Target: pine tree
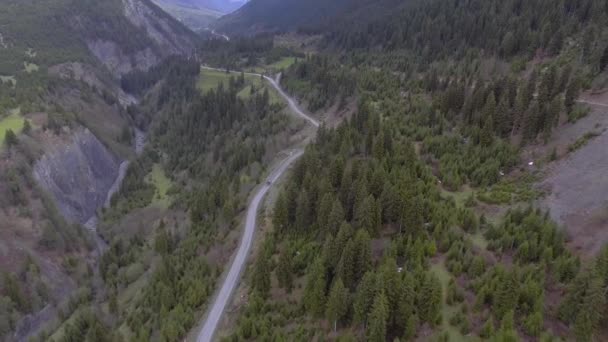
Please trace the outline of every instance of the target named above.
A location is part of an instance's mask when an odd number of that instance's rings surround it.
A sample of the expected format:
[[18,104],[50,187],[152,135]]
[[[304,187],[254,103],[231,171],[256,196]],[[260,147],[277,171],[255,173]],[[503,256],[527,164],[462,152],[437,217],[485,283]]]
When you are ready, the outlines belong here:
[[7,129],[5,133],[5,141],[4,139],[5,144],[9,147],[14,146],[18,144],[18,140],[16,135],[13,131],[12,129]]
[[338,265],[339,261],[341,260],[342,254],[348,242],[352,238],[353,232],[352,227],[347,222],[343,222],[340,226],[340,229],[336,237],[332,246],[331,255],[328,261],[335,269]]
[[398,298],[397,311],[395,317],[395,324],[397,329],[401,331],[402,335],[409,339],[412,337],[409,325],[414,312],[415,298],[415,283],[413,277],[408,273],[402,280],[400,283],[400,288],[398,292]]
[[325,307],[326,293],[325,293],[327,284],[326,279],[324,262],[321,258],[317,258],[311,267],[307,275],[307,282],[305,287],[303,301],[304,299],[304,304],[308,311],[314,316],[319,317],[324,313]]
[[579,310],[576,314],[576,318],[574,324],[574,331],[578,341],[591,341],[594,333],[600,325],[605,311],[606,299],[604,282],[594,271],[588,271],[593,273],[592,278],[579,306]]
[[355,264],[354,268],[355,274],[355,282],[358,283],[362,278],[364,274],[371,270],[372,262],[371,239],[367,231],[361,229],[357,231],[354,242],[354,248]]
[[344,318],[347,312],[350,305],[348,296],[349,297],[348,291],[345,287],[340,277],[334,283],[331,289],[327,303],[326,316],[329,321],[333,322],[334,330],[336,332],[338,322]]
[[418,304],[417,303],[419,316],[421,321],[434,325],[439,315],[442,301],[442,287],[440,281],[432,274],[426,274],[419,293]]
[[603,72],[606,68],[607,65],[608,67],[608,46],[604,49],[601,59],[600,57],[599,68],[600,72]]
[[372,342],[384,342],[386,335],[387,331],[388,309],[388,303],[385,295],[382,291],[381,293],[377,294],[375,298],[372,306],[372,310],[369,316],[369,323],[367,331],[367,341]]
[[485,118],[485,122],[481,131],[480,136],[480,145],[485,146],[491,146],[493,142],[493,130],[494,132],[493,124],[493,120],[491,116]]
[[282,288],[286,288],[287,292],[291,292],[293,285],[293,270],[291,254],[288,249],[284,249],[281,253],[279,258],[279,262],[277,266],[277,277],[279,284]]
[[514,310],[516,305],[518,301],[517,295],[518,291],[518,283],[516,271],[515,270],[508,273],[501,277],[496,294],[496,298],[494,303],[493,310],[497,318],[501,319],[509,310]]
[[483,109],[482,114],[481,122],[487,123],[488,119],[494,117],[496,110],[496,101],[495,97],[494,92],[490,92],[489,96],[487,97],[486,102]]
[[366,325],[376,292],[376,275],[372,271],[365,273],[365,274],[359,284],[358,284],[353,306],[354,315],[353,318],[354,323]]
[[568,111],[571,111],[574,105],[579,93],[580,89],[580,82],[578,78],[573,78],[568,85],[566,89],[564,102],[565,106]]
[[287,202],[287,198],[285,192],[281,192],[277,198],[273,215],[273,223],[276,230],[280,232],[283,232],[287,230],[289,223],[289,214]]
[[258,257],[255,264],[252,282],[253,288],[259,293],[261,297],[265,298],[268,294],[270,290],[271,285],[270,274],[270,267],[268,263],[268,259],[266,255],[262,252]]
[[302,190],[298,197],[296,210],[295,223],[295,228],[300,231],[308,231],[312,218],[311,205],[308,194],[305,190]]
[[341,225],[345,219],[345,215],[343,207],[339,199],[335,199],[328,219],[326,231],[334,235],[339,230]]
[[356,260],[355,249],[355,243],[351,238],[347,243],[343,250],[337,269],[337,276],[344,280],[344,285],[348,288],[354,288],[356,284],[355,279],[355,264]]
[[511,113],[507,103],[507,100],[503,98],[500,102],[496,111],[496,130],[497,134],[501,137],[508,137],[512,130],[513,124]]
[[25,119],[24,121],[24,125],[22,131],[24,134],[29,135],[31,133],[32,127],[29,120]]

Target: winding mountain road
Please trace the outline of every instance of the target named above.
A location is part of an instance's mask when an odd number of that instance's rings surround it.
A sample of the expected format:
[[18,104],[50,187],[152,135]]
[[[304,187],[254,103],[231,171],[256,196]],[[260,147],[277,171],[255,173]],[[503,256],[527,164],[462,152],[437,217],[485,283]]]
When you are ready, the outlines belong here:
[[[248,206],[244,230],[237,253],[233,260],[228,273],[211,307],[207,313],[206,319],[204,324],[197,336],[197,342],[210,342],[213,338],[233,292],[237,285],[251,248],[256,227],[257,214],[260,206],[265,196],[278,179],[285,173],[292,164],[302,156],[303,150],[288,151],[289,156],[285,159],[271,172],[266,181],[257,191]],[[287,102],[292,112],[306,120],[315,127],[319,127],[319,122],[305,113],[297,104],[295,100],[285,93],[276,80],[267,76],[263,76],[279,93]],[[210,70],[222,70],[203,66],[203,68]],[[261,76],[261,74],[247,73],[248,75]]]
[[[287,103],[291,111],[295,114],[308,122],[315,127],[319,127],[320,123],[309,115],[305,113],[305,111],[300,108],[295,100],[286,93],[280,86],[277,80],[272,78],[268,76],[257,73],[252,73],[246,72],[243,74],[253,76],[262,77],[269,82],[272,86]],[[206,66],[201,66],[202,69],[225,72],[225,70]],[[230,71],[230,73],[238,74],[242,73],[239,71]]]

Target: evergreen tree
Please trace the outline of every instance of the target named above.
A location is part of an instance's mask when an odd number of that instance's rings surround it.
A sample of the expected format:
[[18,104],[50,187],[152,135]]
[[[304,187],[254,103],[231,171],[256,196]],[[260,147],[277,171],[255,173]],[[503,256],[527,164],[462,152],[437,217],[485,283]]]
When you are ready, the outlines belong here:
[[334,283],[331,289],[328,299],[326,312],[326,316],[329,321],[333,322],[334,330],[336,332],[338,322],[344,318],[348,310],[349,305],[349,298],[348,290],[344,286],[342,281],[339,277]]
[[344,285],[348,288],[355,288],[355,264],[356,260],[355,249],[355,243],[351,238],[347,243],[343,250],[337,269],[337,276],[344,280]]
[[580,89],[580,82],[578,78],[575,78],[571,80],[566,89],[564,102],[565,106],[568,111],[571,111],[574,105],[579,93]]
[[270,274],[269,258],[265,255],[266,253],[262,252],[258,257],[255,264],[252,282],[253,288],[259,293],[261,297],[265,298],[268,294],[270,290],[271,285]]
[[498,288],[496,292],[496,298],[494,302],[493,310],[497,318],[502,319],[507,312],[511,310],[514,310],[518,300],[517,296],[518,292],[518,283],[516,271],[507,272],[502,278],[501,276],[501,280],[498,284]]
[[366,273],[358,284],[353,306],[354,315],[353,317],[353,321],[358,324],[362,324],[366,325],[368,320],[368,316],[370,312],[376,292],[376,275],[371,271]]
[[292,262],[292,256],[289,249],[285,249],[280,253],[279,261],[277,267],[277,277],[279,284],[282,288],[286,288],[287,292],[291,292],[293,285],[293,280],[294,272]]
[[273,214],[273,223],[275,228],[280,232],[286,230],[289,224],[289,214],[287,202],[287,198],[285,192],[281,192],[277,198]]
[[311,267],[307,275],[307,282],[305,287],[303,301],[304,299],[304,305],[311,314],[318,317],[324,313],[326,296],[326,272],[323,260],[321,258],[317,258]]
[[7,129],[5,133],[5,141],[4,139],[5,144],[9,147],[14,146],[18,144],[18,140],[16,135],[13,131],[12,129]]
[[375,298],[373,303],[371,312],[369,316],[369,322],[367,332],[367,341],[374,342],[384,342],[386,335],[387,331],[388,309],[388,304],[387,299],[384,293],[380,292]]
[[442,299],[442,287],[440,281],[432,274],[427,274],[424,278],[419,294],[418,303],[417,305],[420,321],[427,322],[433,326],[440,314],[440,311]]

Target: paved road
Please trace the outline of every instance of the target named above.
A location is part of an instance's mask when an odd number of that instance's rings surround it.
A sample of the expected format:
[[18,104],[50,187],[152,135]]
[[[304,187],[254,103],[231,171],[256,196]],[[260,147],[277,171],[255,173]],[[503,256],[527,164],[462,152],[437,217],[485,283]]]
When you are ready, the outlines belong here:
[[[298,106],[297,102],[284,91],[276,80],[268,76],[256,73],[243,73],[246,75],[250,75],[259,77],[262,76],[275,88],[280,95],[288,104],[291,111],[305,120],[315,127],[319,127],[319,122],[315,119],[311,117],[303,110]],[[206,66],[202,66],[203,69],[219,71],[225,72],[225,70]],[[240,71],[230,71],[231,73],[240,74]]]
[[[302,156],[303,150],[290,151],[288,157],[281,162],[271,173],[264,184],[258,189],[248,207],[243,235],[236,255],[233,260],[228,273],[215,300],[207,314],[205,322],[197,337],[197,342],[210,342],[213,338],[226,307],[239,281],[240,276],[245,264],[251,247],[256,226],[256,220],[260,205],[267,193],[274,184],[287,170],[294,162]],[[303,110],[299,108],[295,100],[288,96],[280,87],[277,81],[269,77],[263,76],[279,93],[288,103],[290,108],[294,113],[303,118],[315,127],[319,127],[319,122],[306,114]],[[208,67],[202,67],[211,70],[222,70]],[[249,75],[261,76],[260,74],[248,73]]]

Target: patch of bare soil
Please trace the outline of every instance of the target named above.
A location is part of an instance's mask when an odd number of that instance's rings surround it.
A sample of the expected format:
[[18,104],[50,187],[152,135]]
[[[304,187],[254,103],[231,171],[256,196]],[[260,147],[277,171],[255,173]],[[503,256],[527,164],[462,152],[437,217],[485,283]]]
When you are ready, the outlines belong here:
[[549,151],[555,147],[558,151],[558,155],[562,155],[569,145],[589,131],[602,132],[600,136],[590,140],[586,145],[574,152],[569,153],[559,160],[549,165],[546,170],[547,176],[540,186],[549,190],[549,194],[539,202],[541,206],[550,210],[551,216],[557,223],[565,228],[571,238],[570,247],[584,256],[594,256],[608,240],[608,134],[605,130],[608,125],[608,92],[599,95],[587,94],[583,96],[584,101],[600,103],[605,100],[606,106],[601,105],[590,105],[592,110],[588,116],[573,124],[567,124],[554,133],[554,137],[545,149]]

